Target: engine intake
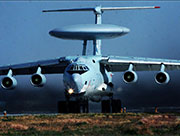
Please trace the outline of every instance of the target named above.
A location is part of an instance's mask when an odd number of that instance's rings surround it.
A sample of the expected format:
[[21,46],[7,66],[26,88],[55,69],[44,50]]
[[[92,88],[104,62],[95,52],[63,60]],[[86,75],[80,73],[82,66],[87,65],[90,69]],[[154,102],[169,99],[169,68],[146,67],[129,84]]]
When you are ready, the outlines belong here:
[[159,84],[167,84],[170,80],[169,74],[165,72],[160,72],[158,73],[157,73],[155,77],[155,81]]
[[7,76],[3,78],[1,82],[1,84],[2,88],[7,89],[7,90],[15,88],[17,85],[17,81],[14,77],[10,76]]
[[32,85],[36,87],[42,87],[46,82],[46,77],[42,74],[34,74],[33,76],[32,74],[31,80],[30,80]]
[[137,81],[138,77],[136,73],[137,72],[131,71],[126,71],[123,76],[123,80],[127,83],[133,83]]

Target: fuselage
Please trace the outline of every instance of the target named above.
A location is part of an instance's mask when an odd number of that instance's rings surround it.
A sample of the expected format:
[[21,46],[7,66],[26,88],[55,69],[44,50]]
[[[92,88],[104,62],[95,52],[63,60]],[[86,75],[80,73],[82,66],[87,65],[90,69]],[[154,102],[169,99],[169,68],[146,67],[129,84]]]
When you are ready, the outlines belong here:
[[66,67],[63,77],[64,87],[65,85],[65,90],[67,93],[70,89],[72,92],[69,92],[76,95],[77,96],[82,96],[87,98],[93,101],[100,101],[103,96],[108,96],[113,93],[112,92],[113,87],[112,86],[112,73],[107,71],[104,66],[100,65],[99,60],[100,62],[101,57],[99,56],[80,56],[73,60],[73,62]]

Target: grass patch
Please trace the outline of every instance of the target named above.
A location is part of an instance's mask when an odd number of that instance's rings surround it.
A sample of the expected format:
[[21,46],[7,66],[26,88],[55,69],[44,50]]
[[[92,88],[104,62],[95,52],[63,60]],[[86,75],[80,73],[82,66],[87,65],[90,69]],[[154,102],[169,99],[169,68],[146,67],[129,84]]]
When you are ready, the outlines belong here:
[[44,115],[37,115],[33,116],[36,118],[43,119],[49,119],[56,118],[58,116],[56,115],[46,115],[42,114]]
[[1,120],[4,122],[15,121],[16,119],[16,117],[12,116],[5,116],[7,117],[3,117]]
[[63,135],[67,136],[71,135],[102,136],[116,136],[123,135],[127,136],[132,135],[173,135],[180,136],[180,122],[179,115],[173,114],[174,113],[168,114],[153,114],[147,113],[149,114],[143,113],[114,113],[112,114],[108,113],[104,114],[100,113],[91,113],[87,114],[68,114],[46,115],[36,115],[12,117],[13,116],[5,117],[0,117],[0,135],[8,135],[14,136],[12,135],[21,136],[37,136],[41,135],[52,136],[56,135],[60,136]]
[[27,130],[17,130],[19,131],[11,129],[12,130],[10,130],[6,133],[2,134],[2,136],[39,136],[43,135],[48,136],[54,136],[58,135],[58,136],[62,133],[61,132],[55,131],[39,131],[34,128],[30,128]]

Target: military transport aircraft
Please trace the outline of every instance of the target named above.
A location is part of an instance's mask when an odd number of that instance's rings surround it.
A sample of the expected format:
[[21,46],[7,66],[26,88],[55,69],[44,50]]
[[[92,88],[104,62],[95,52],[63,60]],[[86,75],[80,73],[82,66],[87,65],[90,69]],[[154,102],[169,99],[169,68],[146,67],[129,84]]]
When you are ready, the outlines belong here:
[[[113,84],[112,80],[113,72],[124,72],[123,76],[123,80],[127,83],[134,83],[138,80],[138,76],[135,71],[159,71],[155,76],[155,81],[159,84],[166,84],[170,81],[170,77],[166,71],[167,70],[180,70],[180,60],[159,59],[151,58],[132,57],[110,56],[105,56],[101,55],[101,40],[104,39],[113,38],[127,34],[130,30],[128,28],[115,25],[106,24],[102,24],[102,19],[101,19],[103,12],[107,11],[116,10],[123,10],[146,9],[156,9],[161,8],[157,6],[137,7],[104,7],[98,6],[94,8],[75,8],[69,9],[47,10],[43,10],[43,12],[55,12],[78,11],[90,11],[94,12],[95,16],[95,24],[84,24],[67,26],[60,28],[52,30],[48,33],[52,36],[59,38],[66,39],[83,40],[83,45],[82,56],[70,56],[60,57],[55,59],[38,61],[27,63],[12,65],[4,66],[0,67],[0,75],[6,75],[2,78],[1,85],[4,89],[11,89],[16,88],[17,82],[14,76],[17,75],[32,75],[30,80],[32,85],[36,87],[42,87],[46,82],[46,78],[44,74],[63,74],[63,79],[65,90],[65,94],[66,98],[82,98],[93,101],[97,102],[101,101],[103,96],[107,96],[111,97],[113,94]],[[93,55],[86,55],[87,40],[93,40]]]

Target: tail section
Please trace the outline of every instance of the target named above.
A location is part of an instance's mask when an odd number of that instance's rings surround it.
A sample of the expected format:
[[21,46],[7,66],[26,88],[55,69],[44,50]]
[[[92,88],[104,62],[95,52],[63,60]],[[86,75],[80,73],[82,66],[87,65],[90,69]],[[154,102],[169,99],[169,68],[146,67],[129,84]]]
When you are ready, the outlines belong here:
[[158,6],[150,6],[136,7],[104,7],[98,6],[94,8],[78,8],[64,9],[50,10],[43,10],[43,12],[61,12],[76,11],[93,11],[97,13],[97,12],[101,13],[102,11],[115,10],[128,10],[143,9],[152,9],[161,8]]
[[[43,10],[43,12],[72,12],[77,11],[75,12],[82,11],[93,11],[95,15],[95,24],[102,24],[102,13],[105,11],[121,10],[133,10],[148,9],[156,9],[161,7],[157,6],[151,6],[135,7],[106,7],[96,6],[98,7],[90,8],[77,8],[65,9],[49,10]],[[101,55],[101,40],[97,39],[98,40],[93,40],[93,44],[94,48],[93,51],[93,55]],[[83,51],[83,55],[85,55],[86,49],[86,44],[84,44]],[[85,41],[84,43],[86,43]]]
[[101,16],[104,11],[119,10],[131,10],[146,9],[156,9],[161,7],[157,6],[152,6],[136,7],[104,7],[98,6],[94,8],[77,8],[65,9],[49,10],[44,10],[41,12],[72,12],[77,11],[75,12],[82,11],[93,11],[96,17],[95,20],[95,24],[101,24],[102,21]]

